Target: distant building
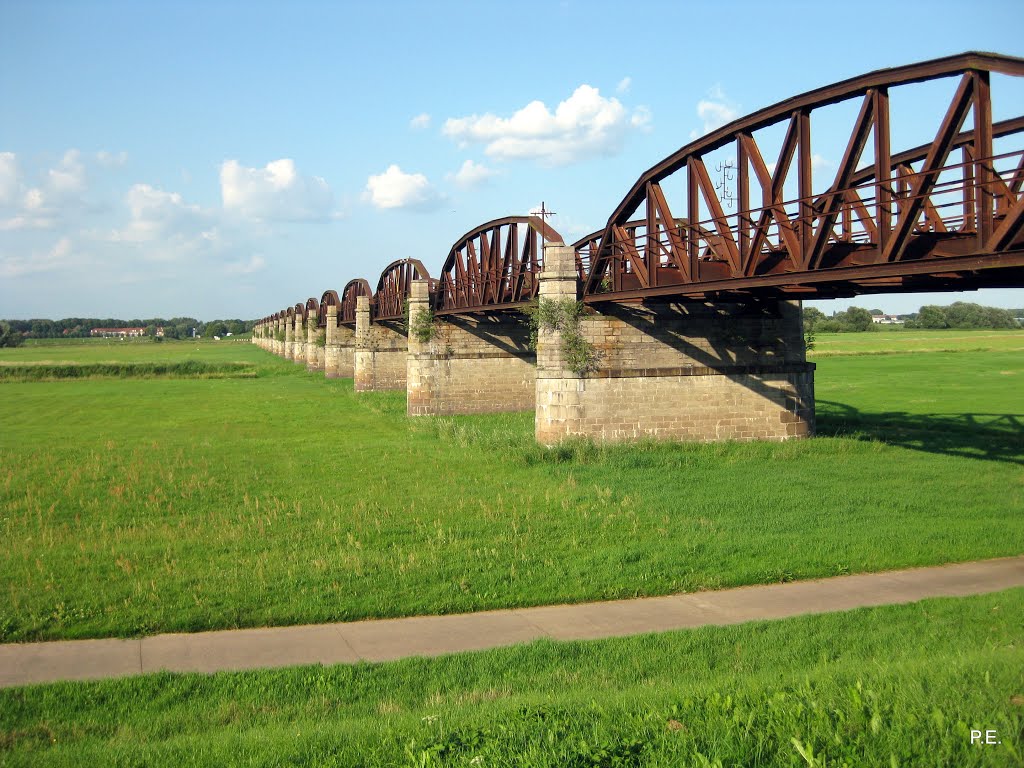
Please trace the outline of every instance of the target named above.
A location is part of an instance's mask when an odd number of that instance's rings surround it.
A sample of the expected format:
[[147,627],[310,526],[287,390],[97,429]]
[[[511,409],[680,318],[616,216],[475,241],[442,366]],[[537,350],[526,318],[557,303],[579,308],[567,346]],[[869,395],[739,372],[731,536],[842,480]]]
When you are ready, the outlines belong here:
[[96,337],[109,337],[113,338],[142,337],[145,333],[145,328],[95,328],[91,330],[90,335]]
[[878,324],[903,324],[904,320],[901,316],[895,315],[882,314],[880,315],[873,315],[872,318],[873,323]]

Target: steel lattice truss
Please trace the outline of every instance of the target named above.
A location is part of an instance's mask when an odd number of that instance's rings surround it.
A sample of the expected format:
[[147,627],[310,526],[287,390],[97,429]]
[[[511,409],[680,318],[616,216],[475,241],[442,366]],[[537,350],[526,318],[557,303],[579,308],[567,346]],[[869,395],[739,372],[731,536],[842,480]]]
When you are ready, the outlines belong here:
[[562,238],[551,226],[536,216],[518,216],[493,220],[467,233],[453,245],[443,266],[433,301],[435,314],[449,314],[467,310],[498,309],[523,305],[537,295],[539,288],[538,278],[542,268],[543,244],[562,244]]
[[370,303],[371,319],[376,320],[404,320],[406,302],[410,293],[412,280],[424,280],[431,281],[431,291],[434,286],[429,274],[420,261],[413,259],[401,259],[387,266],[379,278],[376,291]]
[[[584,299],[590,303],[661,296],[700,300],[758,295],[829,298],[867,293],[1024,286],[1024,115],[993,123],[991,75],[1024,78],[1024,60],[993,54],[965,54],[874,72],[797,96],[732,123],[680,149],[641,176],[602,228],[574,243]],[[452,246],[437,281],[433,281],[419,260],[396,260],[382,272],[374,293],[365,279],[350,280],[340,297],[333,291],[273,314],[268,321],[315,313],[324,327],[328,306],[338,306],[338,324],[355,325],[356,298],[368,295],[373,320],[402,320],[413,279],[428,279],[435,314],[491,311],[522,306],[537,295],[545,245],[563,242],[559,234],[537,216],[516,216],[493,220],[467,233]],[[943,78],[956,86],[929,144],[893,153],[889,103],[891,90],[919,88]],[[841,162],[826,175],[813,167],[811,128],[827,107],[846,103],[855,108]],[[735,193],[713,180],[713,158],[723,152],[735,158]],[[777,157],[764,155],[762,137],[773,128],[784,136]]]
[[[327,324],[328,308],[332,306],[336,307],[340,306],[340,300],[336,291],[330,290],[324,292],[320,300],[317,318],[318,318],[318,328],[326,328]],[[335,323],[339,323],[337,317]]]
[[304,322],[308,322],[310,316],[319,318],[319,305],[318,301],[315,297],[311,297],[306,300],[303,313],[303,318]]
[[356,307],[358,297],[363,296],[370,297],[372,303],[373,294],[368,282],[364,279],[354,279],[347,283],[342,293],[342,299],[338,316],[338,325],[346,324],[354,326],[356,322]]
[[[991,73],[1024,77],[1024,60],[991,54],[971,53],[869,74],[799,96],[736,121],[679,150],[642,175],[612,215],[599,237],[589,236],[575,245],[588,270],[583,294],[588,301],[667,295],[697,298],[750,293],[829,297],[886,291],[961,290],[990,286],[1024,286],[1024,194],[1024,117],[992,124]],[[890,148],[889,89],[953,77],[958,85],[930,144],[893,155]],[[848,101],[860,106],[835,175],[816,184],[812,170],[811,127],[817,109]],[[726,213],[721,186],[712,181],[706,157],[722,148],[732,148],[736,158],[736,212]],[[777,125],[786,128],[781,150],[774,166],[768,164],[753,133]],[[676,218],[661,184],[672,176],[686,189]],[[992,140],[1006,138],[1011,147],[995,154]],[[871,161],[860,162],[870,144]],[[786,197],[787,179],[796,196]],[[640,208],[644,217],[630,220]],[[969,118],[973,128],[962,130]]]

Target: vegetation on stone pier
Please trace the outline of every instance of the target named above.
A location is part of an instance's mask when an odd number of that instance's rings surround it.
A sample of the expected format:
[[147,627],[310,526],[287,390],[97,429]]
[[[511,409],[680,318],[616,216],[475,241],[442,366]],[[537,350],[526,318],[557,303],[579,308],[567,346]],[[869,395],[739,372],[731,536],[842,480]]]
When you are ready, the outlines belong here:
[[566,368],[576,374],[582,376],[597,369],[599,355],[595,347],[584,338],[581,326],[581,321],[585,314],[584,303],[570,299],[555,300],[539,297],[523,310],[530,320],[530,347],[536,351],[539,331],[549,333],[556,332],[560,333],[560,347]]

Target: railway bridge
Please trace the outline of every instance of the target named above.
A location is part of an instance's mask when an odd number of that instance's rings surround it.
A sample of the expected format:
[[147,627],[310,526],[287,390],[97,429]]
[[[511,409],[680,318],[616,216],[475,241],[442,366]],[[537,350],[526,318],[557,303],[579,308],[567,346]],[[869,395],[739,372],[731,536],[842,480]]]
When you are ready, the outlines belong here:
[[[253,342],[330,377],[352,377],[356,391],[406,389],[410,416],[535,409],[537,439],[548,444],[576,434],[601,439],[781,439],[810,435],[814,429],[813,364],[806,362],[800,300],[898,292],[972,290],[985,287],[1024,287],[1024,120],[1019,103],[996,105],[1014,116],[994,121],[992,77],[1023,83],[1024,60],[990,53],[967,53],[867,74],[794,97],[749,115],[684,146],[641,175],[601,229],[569,245],[542,217],[512,216],[484,223],[455,241],[435,278],[420,261],[402,258],[386,267],[374,289],[362,278],[274,313],[258,322]],[[891,120],[890,95],[910,93],[943,115],[927,128],[928,144],[894,148],[899,137],[923,127],[918,113]],[[811,129],[824,114],[835,131],[835,105],[841,106],[846,145],[829,147],[841,161],[824,171],[813,162]],[[733,186],[715,181],[723,167],[735,179]],[[533,344],[527,310],[537,319]],[[948,85],[940,98],[934,95],[939,80]]]

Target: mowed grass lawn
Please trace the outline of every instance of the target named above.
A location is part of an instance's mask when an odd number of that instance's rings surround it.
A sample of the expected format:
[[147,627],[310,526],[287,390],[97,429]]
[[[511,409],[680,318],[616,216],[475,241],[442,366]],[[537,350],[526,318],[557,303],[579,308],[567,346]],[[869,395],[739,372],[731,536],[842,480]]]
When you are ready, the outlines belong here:
[[0,362],[153,360],[145,355],[256,364],[256,378],[111,378],[0,383],[0,636],[5,642],[318,622],[603,599],[778,581],[1018,554],[1024,549],[1023,358],[1018,334],[997,350],[819,357],[817,381],[820,438],[784,443],[596,447],[578,442],[549,451],[533,444],[533,414],[407,419],[403,393],[354,394],[350,381],[329,381],[249,345],[184,342],[0,350]]
[[917,330],[888,325],[875,327],[871,332],[817,334],[811,357],[817,358],[834,355],[884,354],[898,352],[975,351],[1024,351],[1024,334],[1019,330]]

